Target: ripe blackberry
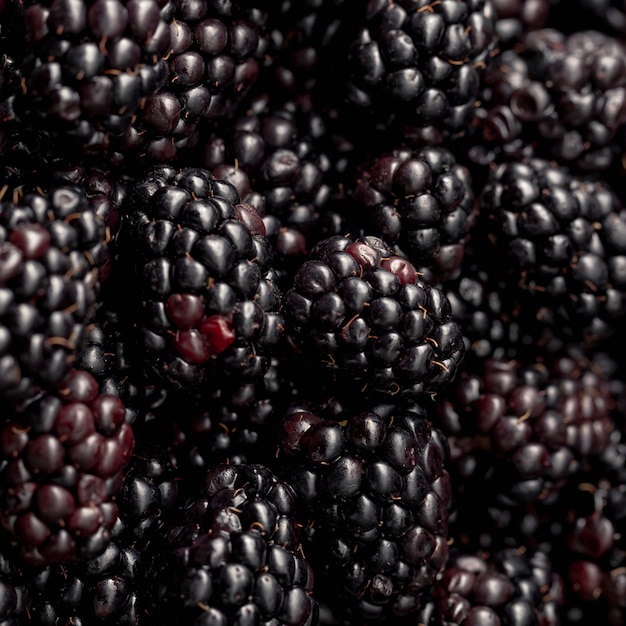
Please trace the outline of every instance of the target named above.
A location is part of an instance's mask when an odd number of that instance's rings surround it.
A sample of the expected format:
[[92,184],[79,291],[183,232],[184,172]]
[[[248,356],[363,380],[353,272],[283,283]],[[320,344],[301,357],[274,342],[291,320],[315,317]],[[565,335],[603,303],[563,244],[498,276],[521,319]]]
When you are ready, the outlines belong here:
[[165,618],[172,625],[197,626],[208,623],[223,624],[247,623],[280,624],[286,626],[312,626],[317,623],[318,607],[312,596],[313,576],[307,563],[299,552],[299,528],[294,519],[295,496],[288,484],[280,480],[263,465],[234,466],[223,463],[206,472],[203,490],[187,503],[180,524],[169,529],[153,578],[153,609],[147,623],[160,625]]
[[136,333],[148,379],[165,387],[188,390],[203,385],[216,389],[226,379],[250,382],[261,378],[269,366],[272,351],[282,335],[282,318],[279,310],[281,294],[273,279],[271,248],[266,238],[262,221],[252,208],[240,202],[239,194],[230,183],[216,179],[205,169],[156,166],[137,181],[131,193],[131,230],[126,248],[132,255],[128,262],[135,265],[137,297]]
[[625,288],[626,282],[626,213],[611,187],[606,182],[573,175],[563,166],[541,159],[527,159],[516,163],[501,163],[494,168],[487,184],[482,191],[480,205],[482,224],[475,229],[476,233],[486,234],[483,244],[490,255],[492,265],[506,267],[511,289],[531,295],[529,305],[546,324],[552,324],[562,336],[567,334],[575,341],[588,337],[593,338],[610,336],[614,331],[615,324],[626,312]]
[[526,34],[522,44],[496,55],[484,76],[481,104],[472,133],[474,145],[469,147],[471,158],[483,164],[507,158],[517,159],[524,154],[556,161],[571,168],[575,172],[597,174],[615,171],[621,166],[620,136],[626,122],[626,48],[622,41],[593,30],[582,30],[568,35],[555,29],[538,29]]
[[106,152],[109,136],[125,132],[145,100],[159,88],[166,76],[167,68],[163,59],[170,47],[169,23],[172,17],[172,5],[166,1],[148,0],[99,0],[93,3],[79,2],[74,3],[30,0],[25,7],[26,33],[29,49],[23,65],[24,81],[23,97],[16,101],[15,109],[19,118],[50,131],[64,142],[63,149],[69,144],[85,153],[101,155]]
[[[538,526],[545,512],[557,502],[563,487],[592,459],[600,455],[609,442],[615,425],[613,380],[602,372],[597,363],[577,348],[570,346],[566,350],[532,360],[527,355],[524,361],[490,358],[475,368],[462,372],[450,393],[436,404],[437,424],[447,436],[450,446],[450,469],[455,487],[455,511],[453,517],[453,532],[463,534],[470,545],[481,545],[486,540],[500,546],[509,537],[526,544],[531,540],[542,543],[542,530]],[[471,523],[465,517],[474,510]],[[491,528],[491,536],[483,531]]]
[[461,328],[452,317],[449,303],[443,292],[421,280],[412,264],[394,252],[378,237],[351,238],[347,236],[336,236],[319,241],[296,275],[292,287],[285,294],[283,304],[287,335],[297,351],[293,359],[306,358],[310,374],[318,372],[349,393],[357,392],[382,396],[415,397],[436,391],[453,379],[464,354],[464,346]]
[[101,394],[96,380],[86,372],[74,368],[55,389],[23,402],[5,400],[1,433],[0,482],[0,522],[24,561],[37,565],[85,560],[99,554],[106,548],[118,512],[113,498],[120,491],[123,468],[131,457],[134,445],[134,436],[130,425],[126,423],[124,405],[118,397]]
[[268,92],[264,91],[254,97],[245,112],[234,119],[231,126],[218,125],[203,137],[202,156],[204,166],[218,178],[230,181],[237,187],[243,201],[252,205],[263,218],[268,236],[275,251],[275,266],[281,275],[281,284],[287,284],[309,250],[320,238],[349,231],[341,204],[343,197],[341,183],[346,179],[355,158],[353,145],[342,135],[335,109],[323,107],[310,97],[303,96],[277,101]]
[[512,47],[520,43],[528,32],[545,27],[555,0],[491,0],[497,17],[495,24],[495,31],[499,49]]
[[[357,109],[362,107],[375,111],[374,118],[386,123],[389,118],[410,116],[413,124],[419,127],[436,127],[451,138],[463,134],[474,118],[482,71],[489,62],[496,43],[495,29],[496,15],[490,0],[472,0],[432,2],[428,0],[389,2],[385,0],[374,0],[365,4],[349,23],[346,70],[343,80],[346,99]],[[353,23],[358,31],[352,35]]]
[[16,189],[10,198],[0,198],[0,396],[32,398],[40,387],[58,383],[68,372],[85,335],[87,325],[94,317],[100,290],[101,273],[107,261],[108,253],[105,237],[105,226],[81,186],[67,183],[53,187],[46,191],[38,190],[22,194]]
[[315,407],[314,401],[311,411],[296,407],[287,411],[279,434],[277,470],[295,489],[300,509],[299,518],[305,530],[303,546],[316,578],[316,597],[332,605],[346,608],[354,623],[369,623],[416,613],[422,599],[443,569],[448,555],[448,513],[450,491],[445,438],[431,426],[427,405],[410,404],[407,408],[390,405],[371,405],[369,410],[353,412],[348,408],[336,419]]
[[259,3],[225,2],[214,0],[192,3],[181,0],[174,0],[175,11],[170,26],[171,47],[167,59],[167,79],[164,85],[149,97],[137,117],[121,136],[115,138],[111,145],[111,159],[118,163],[131,163],[136,160],[154,164],[182,160],[184,154],[195,146],[202,136],[201,121],[216,120],[221,124],[234,115],[259,77],[261,64],[268,46],[266,28],[267,12],[258,7]]
[[145,594],[146,578],[160,545],[159,535],[178,502],[179,476],[165,451],[152,443],[139,443],[126,467],[121,488],[115,499],[119,509],[117,520],[111,531],[111,540],[102,554],[85,562],[50,566],[35,571],[31,612],[31,620],[43,626],[55,626],[61,623],[82,626],[89,624],[131,626],[142,622],[147,599]]
[[563,603],[562,581],[554,571],[549,556],[539,551],[531,551],[521,547],[500,550],[493,553],[468,553],[456,550],[451,556],[442,577],[437,581],[433,594],[436,608],[434,618],[424,626],[443,624],[451,626],[524,626],[532,624],[544,626],[556,626],[560,623],[560,610]]
[[0,625],[5,626],[16,626],[23,623],[28,618],[31,604],[30,581],[11,551],[5,551],[4,547],[0,554]]
[[473,217],[474,195],[471,176],[468,169],[456,161],[455,155],[446,148],[425,146],[421,148],[396,149],[380,155],[362,167],[353,193],[354,209],[366,231],[376,233],[387,242],[398,245],[417,269],[432,283],[450,279],[459,274],[463,262],[465,245]]

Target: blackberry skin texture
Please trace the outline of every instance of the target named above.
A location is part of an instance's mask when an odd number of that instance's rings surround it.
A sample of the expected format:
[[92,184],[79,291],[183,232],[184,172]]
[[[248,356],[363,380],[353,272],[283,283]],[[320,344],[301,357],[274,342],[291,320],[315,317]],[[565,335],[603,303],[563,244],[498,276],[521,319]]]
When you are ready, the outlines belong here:
[[205,169],[156,166],[138,180],[131,194],[130,240],[126,248],[134,255],[128,261],[135,264],[138,305],[136,334],[148,380],[166,388],[177,389],[218,388],[224,380],[250,382],[261,379],[269,367],[272,352],[282,335],[282,316],[279,311],[281,294],[274,281],[271,247],[265,236],[263,222],[251,207],[240,202],[239,194],[230,183],[216,179]]
[[101,287],[101,272],[106,264],[109,252],[106,244],[104,223],[91,206],[84,190],[78,185],[62,184],[45,191],[39,190],[22,194],[16,189],[11,196],[0,199],[0,397],[33,398],[39,389],[59,383],[71,368],[86,331],[87,326],[94,317]]
[[522,43],[495,56],[484,76],[481,102],[472,133],[476,145],[469,148],[471,158],[485,165],[495,160],[516,159],[528,155],[556,161],[567,166],[575,173],[594,175],[614,175],[621,165],[621,137],[626,119],[626,50],[623,41],[594,30],[582,30],[568,35],[556,29],[539,29],[527,33]]
[[455,488],[451,532],[463,536],[468,544],[490,549],[494,546],[508,545],[510,539],[529,546],[529,541],[540,545],[547,539],[541,520],[548,524],[547,512],[562,506],[560,495],[567,484],[606,448],[615,427],[615,396],[613,380],[600,369],[600,365],[578,348],[570,348],[542,359],[518,361],[492,358],[484,360],[482,366],[464,371],[451,391],[436,404],[437,424],[448,438],[450,449],[450,470]]
[[303,546],[316,578],[316,597],[333,608],[342,607],[355,623],[375,623],[416,613],[423,597],[443,570],[448,554],[448,511],[451,489],[446,468],[447,452],[445,438],[430,425],[427,405],[412,403],[403,408],[392,404],[371,405],[369,410],[353,413],[348,406],[338,419],[317,408],[313,401],[310,408],[297,404],[285,416],[278,437],[277,471],[290,482],[298,498],[299,519],[304,529]]
[[454,154],[444,147],[426,146],[422,148],[395,149],[379,156],[362,167],[352,196],[355,212],[360,216],[366,232],[376,233],[385,241],[399,246],[420,273],[431,283],[450,279],[458,275],[463,264],[465,244],[473,220],[474,202],[473,182],[468,168],[457,162]]
[[15,103],[15,111],[20,121],[50,131],[57,140],[61,139],[63,147],[99,156],[106,155],[109,138],[126,130],[146,99],[160,87],[167,75],[167,68],[163,59],[170,47],[170,25],[173,5],[155,0],[98,0],[94,2],[35,2],[30,0],[24,8],[28,52],[23,64],[24,87],[22,96]]
[[154,608],[146,624],[160,624],[165,617],[168,623],[193,626],[209,623],[221,624],[256,623],[290,626],[312,626],[318,623],[318,606],[312,595],[313,577],[309,565],[299,551],[299,528],[295,520],[295,494],[289,485],[279,479],[265,466],[256,464],[237,466],[221,464],[206,472],[203,490],[186,504],[180,523],[169,528],[153,577]]
[[542,159],[527,159],[517,163],[502,163],[496,166],[481,194],[480,211],[484,221],[474,230],[486,235],[484,245],[494,265],[506,267],[511,289],[531,296],[529,305],[543,321],[574,341],[609,337],[626,310],[624,294],[626,259],[626,215],[620,201],[607,183],[571,174],[565,167]]
[[402,1],[391,4],[383,0],[374,0],[365,4],[363,8],[351,21],[357,25],[356,33],[349,32],[344,83],[345,98],[355,109],[364,108],[377,111],[375,117],[384,123],[397,116],[410,116],[414,125],[422,128],[434,126],[451,139],[463,134],[474,118],[482,73],[496,44],[496,14],[490,0],[472,0],[432,3],[428,0],[414,2]]
[[74,368],[61,384],[53,390],[21,403],[5,401],[0,439],[2,445],[0,467],[0,522],[24,562],[36,565],[84,561],[106,550],[117,514],[114,497],[120,491],[124,467],[130,459],[134,446],[134,437],[131,426],[124,421],[125,414],[124,405],[118,397],[101,394],[96,380],[86,372]]
[[269,44],[266,30],[267,12],[259,7],[259,3],[226,2],[211,0],[195,3],[175,0],[173,19],[169,25],[171,45],[167,60],[167,80],[147,101],[132,124],[112,142],[112,159],[119,164],[136,161],[155,164],[169,162],[190,161],[185,156],[200,140],[204,133],[202,122],[218,120],[222,125],[238,111],[259,76],[263,59]]
[[243,201],[252,205],[263,218],[267,233],[275,252],[274,258],[281,285],[288,283],[312,246],[322,238],[349,231],[343,203],[342,182],[346,180],[356,158],[354,145],[342,134],[341,119],[336,109],[321,104],[311,97],[304,95],[279,100],[268,90],[254,95],[245,111],[228,126],[218,124],[204,136],[201,158],[204,166],[218,178],[227,180],[236,186]]
[[503,549],[492,553],[468,553],[457,550],[451,555],[442,577],[437,582],[433,593],[435,608],[435,617],[427,624],[444,624],[448,626],[489,626],[493,625],[522,626],[533,624],[540,626],[556,626],[560,623],[560,609],[564,602],[562,580],[554,570],[550,557],[541,551],[532,551],[520,547]]
[[364,237],[353,239],[347,236],[335,236],[318,242],[294,278],[293,287],[285,293],[283,305],[287,336],[298,358],[307,360],[310,376],[313,371],[348,393],[358,392],[373,397],[418,397],[438,391],[454,378],[464,355],[464,343],[461,329],[452,316],[449,302],[440,290],[422,281],[412,264],[377,237]]
[[139,442],[125,470],[121,489],[116,498],[118,517],[111,531],[111,540],[103,553],[85,562],[51,566],[36,571],[31,612],[34,622],[47,626],[54,626],[60,623],[82,625],[92,624],[129,626],[142,623],[147,601],[145,593],[146,579],[154,561],[155,552],[160,544],[159,534],[170,518],[178,502],[180,477],[165,450],[150,442]]

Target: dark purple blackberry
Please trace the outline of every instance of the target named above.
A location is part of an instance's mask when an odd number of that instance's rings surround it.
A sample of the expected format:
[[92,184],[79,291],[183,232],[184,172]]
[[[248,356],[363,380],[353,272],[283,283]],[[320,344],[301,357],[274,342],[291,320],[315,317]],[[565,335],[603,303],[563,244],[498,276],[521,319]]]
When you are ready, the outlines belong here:
[[120,163],[137,161],[155,164],[176,161],[197,144],[203,134],[200,124],[202,120],[218,120],[221,125],[236,113],[252,87],[257,81],[268,45],[266,29],[267,13],[254,3],[232,2],[209,0],[193,3],[182,0],[174,0],[175,12],[170,26],[171,36],[171,49],[166,59],[168,70],[166,83],[149,97],[137,117],[121,136],[114,139],[111,145],[112,159]]
[[545,27],[555,0],[491,0],[497,17],[495,24],[495,30],[499,49],[511,47],[522,41],[528,32]]
[[450,472],[453,478],[455,498],[452,532],[471,545],[488,548],[508,544],[510,539],[528,545],[532,541],[539,545],[547,538],[541,525],[547,511],[558,507],[562,490],[589,461],[600,455],[609,442],[615,425],[613,380],[605,374],[594,360],[572,345],[566,351],[531,360],[527,354],[524,361],[490,358],[462,372],[451,391],[437,403],[437,424],[447,436],[450,446]]
[[410,119],[413,125],[424,128],[433,126],[448,136],[462,135],[474,118],[482,73],[496,45],[496,15],[490,0],[472,0],[432,2],[428,0],[389,2],[385,0],[373,0],[364,4],[349,22],[347,54],[343,82],[346,98],[356,109],[365,108],[374,112],[373,119],[387,123],[390,118],[399,117]]
[[524,154],[547,159],[553,159],[577,172],[599,174],[621,168],[621,137],[626,121],[626,48],[622,41],[593,30],[582,30],[568,35],[555,29],[540,29],[527,33],[522,44],[496,55],[484,76],[481,103],[472,134],[474,145],[469,146],[470,158],[487,165],[495,160],[518,159]]
[[481,239],[485,257],[491,266],[504,268],[510,289],[529,295],[528,304],[546,324],[551,324],[561,336],[568,335],[573,340],[610,336],[626,311],[626,213],[612,189],[607,183],[573,175],[561,165],[541,159],[526,159],[516,163],[503,163],[496,166],[481,194],[480,207],[482,221],[474,230]]
[[5,553],[4,548],[0,553],[0,625],[5,626],[16,626],[23,623],[28,619],[31,605],[31,582],[10,550]]
[[452,626],[556,626],[560,625],[560,609],[563,604],[562,581],[554,569],[549,556],[540,551],[530,551],[525,548],[509,548],[490,553],[469,553],[457,550],[451,556],[442,577],[437,581],[433,594],[436,613],[428,624]]
[[272,351],[282,335],[282,317],[279,311],[281,294],[273,280],[272,253],[261,218],[247,205],[241,203],[238,192],[229,182],[215,179],[207,170],[158,166],[148,171],[133,188],[131,199],[131,230],[126,247],[132,255],[127,262],[136,270],[136,333],[142,356],[144,369],[149,379],[163,386],[187,390],[204,385],[216,389],[226,379],[249,382],[261,379],[269,366]]
[[5,401],[1,434],[0,481],[0,522],[24,561],[36,565],[83,561],[99,554],[106,548],[118,512],[113,498],[120,491],[123,469],[133,453],[134,437],[130,424],[126,423],[124,405],[118,397],[101,394],[96,380],[86,372],[74,368],[57,388],[21,403]]
[[121,489],[115,500],[119,510],[117,521],[111,531],[111,540],[103,553],[83,563],[53,565],[34,571],[33,599],[30,618],[43,626],[55,626],[61,623],[81,626],[94,625],[129,626],[143,623],[143,616],[148,599],[146,595],[146,578],[160,545],[160,533],[178,503],[178,488],[180,477],[165,451],[153,443],[138,444],[125,470]]
[[40,387],[58,383],[68,372],[85,335],[87,325],[94,317],[100,290],[101,272],[108,258],[104,223],[90,203],[85,192],[79,185],[61,184],[45,192],[41,190],[23,193],[19,189],[9,192],[13,197],[0,198],[0,396],[31,398]]
[[474,193],[469,169],[457,162],[454,154],[444,147],[427,147],[396,149],[380,155],[361,167],[353,194],[355,222],[363,224],[365,231],[377,234],[387,242],[398,245],[422,275],[432,283],[453,278],[460,272],[463,262],[465,245],[472,221],[474,208]]
[[412,264],[396,254],[378,237],[351,238],[347,236],[336,236],[319,241],[296,275],[291,289],[285,293],[283,305],[287,334],[296,351],[292,358],[306,360],[309,379],[314,373],[328,378],[331,385],[344,389],[349,394],[356,393],[398,397],[419,396],[438,390],[454,378],[464,354],[462,330],[452,316],[449,303],[443,292],[421,280]]
[[318,623],[318,606],[312,595],[313,577],[307,562],[300,553],[299,527],[295,520],[295,495],[290,486],[277,478],[263,465],[234,466],[223,464],[207,471],[201,492],[186,504],[181,523],[168,529],[152,581],[153,608],[145,624],[162,624],[164,620],[173,625],[198,626],[205,624],[280,624],[286,626],[312,626]]
[[626,5],[623,0],[553,0],[553,6],[550,12],[549,26],[561,29],[566,29],[568,33],[592,28],[612,36],[616,36],[623,39],[626,34]]
[[107,151],[109,138],[127,130],[146,99],[158,89],[166,78],[167,68],[163,59],[170,47],[169,25],[174,7],[163,0],[98,0],[90,3],[45,0],[38,2],[30,0],[25,7],[26,33],[29,49],[23,65],[24,83],[23,96],[16,101],[15,110],[19,118],[26,123],[32,123],[53,133],[63,143],[56,149],[60,151],[72,147],[88,154],[101,155]]
[[303,546],[316,578],[316,597],[341,612],[347,611],[354,623],[371,623],[395,619],[415,613],[446,563],[448,552],[448,511],[451,489],[447,469],[447,445],[441,434],[431,427],[427,405],[410,404],[407,408],[390,405],[371,406],[369,410],[353,412],[348,408],[337,416],[329,416],[313,404],[310,408],[296,406],[286,414],[279,436],[277,470],[293,487],[298,498],[300,520],[304,528]]
[[343,135],[337,111],[319,104],[306,95],[277,101],[270,92],[263,92],[253,98],[249,107],[228,126],[218,124],[203,136],[202,157],[204,166],[218,178],[227,180],[236,186],[243,201],[252,205],[263,218],[268,236],[275,251],[275,266],[282,276],[281,283],[289,282],[311,247],[321,238],[349,231],[346,212],[343,208],[344,192],[341,185],[348,177],[356,157],[354,145]]

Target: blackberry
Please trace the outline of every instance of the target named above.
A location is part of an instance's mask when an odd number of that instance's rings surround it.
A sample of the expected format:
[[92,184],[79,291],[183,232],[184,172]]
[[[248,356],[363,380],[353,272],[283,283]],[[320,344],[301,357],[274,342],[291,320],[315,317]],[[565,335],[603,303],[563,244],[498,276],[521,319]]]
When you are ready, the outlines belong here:
[[28,617],[31,604],[31,586],[26,573],[21,567],[11,551],[5,551],[4,547],[0,554],[0,625],[5,626],[12,626],[23,623]]
[[[474,119],[482,72],[489,61],[496,44],[496,14],[490,0],[473,0],[432,2],[428,0],[389,2],[385,0],[376,0],[366,4],[349,22],[346,51],[347,61],[342,82],[346,99],[355,109],[366,108],[375,111],[374,120],[385,123],[397,116],[409,119],[418,127],[436,127],[449,137],[461,136]],[[353,23],[357,31],[353,35]]]
[[307,562],[299,552],[299,528],[294,519],[295,494],[288,484],[280,480],[263,465],[234,466],[223,463],[207,471],[202,491],[187,503],[180,524],[170,527],[153,576],[154,608],[147,623],[161,624],[164,618],[170,623],[190,626],[204,624],[250,623],[279,624],[287,626],[310,626],[317,624],[318,606],[312,595],[313,577]]
[[[449,394],[436,404],[437,424],[448,437],[450,448],[450,469],[455,487],[455,510],[453,516],[453,532],[462,534],[470,544],[492,548],[492,541],[496,546],[509,536],[528,545],[530,534],[539,545],[544,539],[539,524],[546,511],[555,506],[563,489],[588,462],[601,454],[608,444],[615,425],[613,381],[602,371],[597,363],[577,348],[570,346],[565,350],[533,360],[526,356],[525,360],[488,358],[476,367],[463,372]],[[468,507],[474,512],[472,524],[467,522]],[[483,532],[486,527],[492,529],[491,535]]]
[[173,19],[169,27],[171,32],[171,48],[166,60],[168,72],[165,84],[149,97],[137,117],[121,136],[115,138],[111,146],[111,158],[118,163],[130,163],[134,160],[153,164],[185,160],[183,155],[192,149],[204,134],[201,123],[218,119],[220,124],[233,117],[258,79],[265,51],[268,46],[266,29],[267,13],[254,3],[207,1],[192,3],[181,0],[175,0]]
[[100,291],[102,272],[108,257],[104,223],[90,204],[86,193],[80,186],[67,183],[55,186],[46,191],[38,190],[22,194],[16,189],[11,197],[0,200],[0,397],[32,398],[39,388],[59,383],[72,366],[88,325],[94,316]]
[[562,0],[554,0],[550,14],[549,25],[560,28],[567,28],[567,33],[591,28],[612,36],[616,36],[623,39],[626,34],[626,6],[622,0],[574,0],[574,2],[566,2]]
[[29,49],[24,62],[24,93],[14,107],[19,118],[50,131],[85,154],[101,155],[106,153],[109,137],[126,131],[146,99],[160,87],[166,76],[167,69],[163,59],[170,47],[169,25],[173,6],[167,2],[127,0],[101,0],[91,3],[63,3],[47,0],[36,2],[31,0],[25,7],[26,33]]
[[452,316],[449,302],[442,291],[423,282],[410,262],[398,255],[382,240],[376,237],[351,238],[347,236],[335,236],[318,242],[295,276],[292,288],[285,293],[283,305],[287,334],[296,351],[293,360],[304,358],[308,360],[308,376],[315,372],[349,393],[359,392],[375,396],[417,397],[437,391],[454,378],[464,354],[462,330]]
[[391,404],[371,405],[369,410],[353,412],[348,405],[338,419],[317,408],[313,401],[308,409],[296,406],[287,412],[279,434],[277,469],[291,483],[298,497],[299,517],[304,528],[303,546],[316,578],[316,597],[336,609],[346,608],[354,623],[372,623],[409,615],[417,611],[423,598],[443,570],[448,554],[448,511],[451,489],[447,468],[447,445],[442,433],[431,427],[428,405],[414,403],[401,407]]
[[24,561],[36,565],[83,561],[99,554],[106,548],[118,512],[113,498],[120,491],[123,468],[131,457],[134,445],[134,436],[130,425],[126,423],[124,405],[118,397],[101,394],[96,380],[86,372],[74,369],[55,389],[23,402],[5,400],[1,435],[0,480],[0,522]]
[[167,388],[188,390],[203,385],[216,388],[226,379],[250,382],[261,378],[269,366],[272,351],[282,335],[282,317],[279,311],[281,294],[273,279],[271,248],[266,238],[262,221],[252,208],[240,202],[239,194],[230,183],[215,179],[206,169],[158,167],[149,170],[134,186],[131,196],[131,231],[127,249],[132,251],[136,274],[138,318],[136,332],[148,380]]
[[527,155],[556,161],[571,168],[573,172],[598,175],[616,171],[621,165],[620,135],[626,122],[626,49],[622,41],[594,30],[582,30],[568,35],[555,29],[538,29],[526,34],[522,44],[496,55],[484,76],[481,104],[472,133],[474,145],[469,147],[470,157],[485,165],[495,160],[514,159]]
[[482,222],[474,231],[486,234],[483,244],[493,266],[505,267],[511,290],[531,295],[529,305],[544,322],[558,328],[559,334],[575,341],[611,336],[617,322],[625,313],[624,294],[626,259],[626,215],[620,201],[606,182],[573,175],[563,166],[541,159],[525,159],[516,163],[502,163],[493,168],[487,185],[483,188],[480,202]]
[[492,553],[468,553],[456,550],[451,556],[441,579],[437,581],[433,592],[436,618],[429,624],[444,624],[452,626],[487,626],[503,624],[510,626],[523,626],[533,624],[545,626],[555,626],[560,624],[560,610],[563,603],[562,580],[554,570],[549,556],[540,551],[528,551],[525,547],[503,549]]
[[454,154],[444,147],[425,147],[419,148],[399,148],[380,155],[362,167],[353,193],[354,209],[367,232],[375,232],[386,241],[399,246],[418,270],[432,283],[452,278],[460,272],[464,257],[464,249],[473,218],[474,206],[474,195],[471,176],[468,169],[456,161]]
[[513,47],[520,43],[528,32],[545,27],[550,17],[555,0],[491,0],[497,16],[495,30],[499,49]]
[[275,251],[275,266],[282,275],[281,284],[287,284],[311,247],[321,238],[349,231],[343,204],[342,183],[348,176],[356,157],[354,145],[342,134],[336,110],[321,105],[313,99],[305,96],[276,101],[266,90],[252,98],[250,106],[227,127],[217,124],[212,132],[205,134],[202,149],[203,165],[217,177],[232,182],[238,189],[243,201],[252,205],[263,218],[268,236]]

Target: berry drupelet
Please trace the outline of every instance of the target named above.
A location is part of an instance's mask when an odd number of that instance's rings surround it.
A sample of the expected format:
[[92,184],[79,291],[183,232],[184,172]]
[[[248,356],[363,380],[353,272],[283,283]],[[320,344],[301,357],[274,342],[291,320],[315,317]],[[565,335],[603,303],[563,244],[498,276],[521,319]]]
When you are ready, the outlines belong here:
[[494,168],[481,194],[480,209],[482,222],[474,231],[484,236],[484,250],[492,265],[506,268],[510,290],[532,296],[526,304],[547,324],[552,323],[561,335],[576,341],[610,336],[626,311],[626,213],[611,186],[601,180],[593,180],[572,174],[563,166],[541,159],[525,159],[520,162],[501,163]]
[[353,412],[347,404],[339,415],[331,415],[322,407],[304,405],[300,402],[287,412],[280,429],[276,469],[293,487],[298,499],[300,521],[304,528],[303,546],[316,578],[316,597],[348,615],[356,623],[372,623],[409,615],[417,611],[423,598],[445,565],[448,553],[448,512],[451,490],[447,469],[447,445],[441,433],[432,428],[426,406],[411,403],[406,407],[384,404],[372,406],[367,410]]
[[31,588],[32,584],[28,577],[28,573],[24,572],[15,556],[11,550],[5,550],[4,546],[0,554],[0,625],[5,626],[16,626],[25,622],[29,618],[31,603]]
[[421,148],[396,149],[380,155],[361,167],[352,197],[354,202],[355,222],[362,224],[367,232],[376,233],[387,242],[398,245],[423,276],[432,283],[453,278],[460,272],[464,257],[464,248],[473,218],[474,194],[471,176],[468,169],[456,161],[454,154],[444,147],[426,146]]
[[102,271],[109,256],[105,225],[90,202],[83,188],[78,185],[62,183],[46,192],[39,190],[23,193],[15,189],[11,196],[0,199],[0,397],[9,396],[31,399],[40,387],[58,383],[70,369],[85,335],[87,325],[94,318],[101,286]]
[[292,288],[285,293],[283,307],[287,334],[296,351],[306,360],[310,375],[314,370],[350,393],[357,392],[377,396],[417,397],[438,390],[453,379],[464,354],[464,343],[461,329],[452,316],[449,303],[442,291],[423,282],[411,263],[396,253],[378,237],[364,237],[353,239],[347,236],[336,236],[319,241],[295,276]]
[[201,492],[188,501],[184,508],[180,522],[169,528],[153,574],[153,609],[146,623],[158,625],[165,619],[172,625],[199,626],[206,624],[274,624],[284,626],[313,626],[318,623],[318,606],[311,594],[313,589],[313,576],[309,566],[299,551],[299,527],[295,520],[295,495],[290,486],[279,479],[265,466],[253,464],[237,466],[221,464],[207,471]]
[[129,239],[125,247],[136,272],[136,334],[148,378],[161,386],[189,390],[204,385],[216,389],[225,378],[248,382],[260,379],[269,366],[272,351],[282,335],[282,317],[279,311],[281,294],[274,281],[271,246],[266,238],[262,220],[250,206],[241,203],[238,192],[230,183],[216,179],[205,169],[156,166],[138,180],[131,193],[131,219]]
[[500,50],[518,45],[524,38],[527,33],[545,27],[549,17],[554,0],[491,0],[497,17],[495,24],[495,30],[498,48]]
[[131,457],[134,446],[134,436],[130,425],[126,423],[124,406],[119,397],[101,394],[96,380],[85,371],[73,369],[55,389],[23,402],[5,400],[1,433],[0,482],[0,518],[2,526],[24,561],[36,565],[83,561],[101,553],[110,541],[110,532],[118,515],[114,498],[120,489],[124,467]]

